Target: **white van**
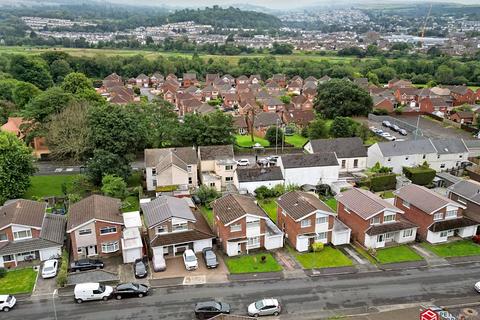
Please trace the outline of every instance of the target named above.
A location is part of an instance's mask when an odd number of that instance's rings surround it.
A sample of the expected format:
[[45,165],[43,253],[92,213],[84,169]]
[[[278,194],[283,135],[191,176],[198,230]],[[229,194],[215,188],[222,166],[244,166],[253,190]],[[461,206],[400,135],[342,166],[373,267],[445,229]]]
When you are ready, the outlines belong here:
[[106,286],[102,284],[98,283],[83,283],[75,285],[74,291],[75,301],[78,303],[82,303],[83,301],[96,300],[102,300],[106,301],[113,293],[113,288],[110,286]]
[[1,310],[5,312],[11,311],[9,310],[12,309],[16,303],[16,298],[10,295],[0,295],[0,310]]

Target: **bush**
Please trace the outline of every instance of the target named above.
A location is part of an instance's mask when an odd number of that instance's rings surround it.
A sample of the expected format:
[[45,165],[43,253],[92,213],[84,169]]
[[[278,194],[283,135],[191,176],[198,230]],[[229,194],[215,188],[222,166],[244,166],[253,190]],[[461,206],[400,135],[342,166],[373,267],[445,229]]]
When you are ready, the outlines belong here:
[[7,269],[2,267],[1,269],[0,267],[0,278],[1,278],[5,277],[7,273]]
[[311,248],[313,252],[319,252],[323,250],[324,248],[324,244],[321,242],[314,242],[313,244],[312,242]]
[[254,192],[257,198],[260,199],[273,198],[278,197],[285,193],[285,188],[283,185],[279,184],[271,188],[269,188],[265,186],[258,187],[258,188],[254,190]]
[[68,253],[64,250],[63,250],[60,264],[60,268],[56,279],[57,284],[60,288],[65,286],[67,282],[68,264]]
[[374,115],[387,115],[390,113],[387,110],[383,109],[374,109],[373,112]]
[[261,263],[265,263],[266,261],[266,257],[267,256],[263,255],[261,257]]
[[210,187],[203,185],[201,186],[200,186],[196,193],[196,194],[199,198],[202,205],[209,205],[211,202],[220,197],[219,191],[218,193],[215,188]]
[[475,235],[474,237],[473,235],[472,241],[475,243],[480,244],[480,235]]
[[375,175],[370,178],[370,189],[375,192],[394,189],[396,188],[396,175],[392,173],[390,174],[379,174]]
[[425,166],[420,166],[418,167],[403,167],[403,172],[407,178],[411,180],[412,182],[413,183],[418,185],[425,186],[431,184],[434,178],[435,178],[436,172],[435,170]]

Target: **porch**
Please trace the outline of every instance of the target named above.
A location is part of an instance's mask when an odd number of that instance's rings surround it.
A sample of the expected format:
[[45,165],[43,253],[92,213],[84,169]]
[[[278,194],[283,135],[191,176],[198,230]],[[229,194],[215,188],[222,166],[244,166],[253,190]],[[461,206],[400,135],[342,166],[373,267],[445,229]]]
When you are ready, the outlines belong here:
[[477,234],[478,223],[475,221],[465,217],[461,217],[461,218],[439,221],[432,224],[427,231],[427,235],[426,239],[428,242],[433,244],[438,243],[442,243],[450,241],[456,238],[468,238],[472,237]]
[[374,248],[374,249],[387,247],[410,242],[414,241],[416,237],[417,226],[410,222],[405,220],[402,220],[393,222],[374,225],[372,226],[366,231],[365,236],[364,246],[368,248]]

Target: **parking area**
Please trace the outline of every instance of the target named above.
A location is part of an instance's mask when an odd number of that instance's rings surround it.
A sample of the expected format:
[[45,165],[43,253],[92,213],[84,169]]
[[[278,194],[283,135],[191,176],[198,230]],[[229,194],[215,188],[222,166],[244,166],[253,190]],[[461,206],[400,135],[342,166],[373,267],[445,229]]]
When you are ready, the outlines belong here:
[[47,279],[43,279],[40,273],[39,273],[35,287],[35,289],[33,293],[32,294],[33,296],[42,295],[52,294],[57,287],[56,282],[56,277],[54,278]]

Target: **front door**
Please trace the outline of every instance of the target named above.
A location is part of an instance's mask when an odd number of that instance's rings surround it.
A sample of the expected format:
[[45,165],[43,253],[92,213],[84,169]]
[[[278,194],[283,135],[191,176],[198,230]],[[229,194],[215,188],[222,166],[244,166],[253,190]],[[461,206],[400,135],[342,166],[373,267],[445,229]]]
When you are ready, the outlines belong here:
[[97,255],[97,250],[95,245],[91,245],[87,247],[86,246],[87,252],[87,256],[92,256]]

